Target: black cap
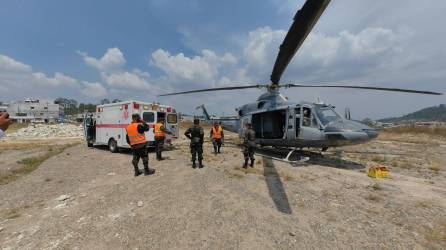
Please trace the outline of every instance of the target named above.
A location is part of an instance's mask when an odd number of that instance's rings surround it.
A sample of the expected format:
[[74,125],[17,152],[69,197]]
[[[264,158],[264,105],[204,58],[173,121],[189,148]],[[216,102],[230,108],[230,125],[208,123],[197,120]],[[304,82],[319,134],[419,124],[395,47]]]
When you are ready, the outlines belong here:
[[140,119],[140,115],[138,114],[132,114],[132,120],[139,120]]

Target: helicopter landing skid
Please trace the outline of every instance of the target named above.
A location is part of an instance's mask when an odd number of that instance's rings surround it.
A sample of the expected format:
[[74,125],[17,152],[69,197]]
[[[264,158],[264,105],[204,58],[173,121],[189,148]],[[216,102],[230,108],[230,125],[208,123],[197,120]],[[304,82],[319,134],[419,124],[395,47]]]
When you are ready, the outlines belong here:
[[299,149],[274,148],[261,148],[255,150],[255,154],[259,156],[266,157],[271,159],[285,162],[295,164],[303,163],[309,160],[310,158],[304,155],[303,151]]

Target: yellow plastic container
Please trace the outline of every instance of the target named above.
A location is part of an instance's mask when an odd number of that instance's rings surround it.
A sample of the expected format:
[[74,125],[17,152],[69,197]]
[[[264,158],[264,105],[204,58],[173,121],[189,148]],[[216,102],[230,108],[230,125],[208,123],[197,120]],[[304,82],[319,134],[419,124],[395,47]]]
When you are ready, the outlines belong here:
[[382,165],[377,165],[379,166],[373,166],[368,169],[368,176],[374,178],[387,178],[389,175],[389,171],[387,167]]

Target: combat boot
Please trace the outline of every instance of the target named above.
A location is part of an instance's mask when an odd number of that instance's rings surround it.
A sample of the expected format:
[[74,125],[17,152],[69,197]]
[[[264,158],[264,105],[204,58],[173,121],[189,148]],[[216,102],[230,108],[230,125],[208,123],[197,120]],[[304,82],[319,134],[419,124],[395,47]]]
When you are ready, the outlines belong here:
[[248,164],[248,159],[245,159],[245,164],[244,162],[243,168],[247,168]]
[[204,166],[202,163],[202,161],[199,161],[199,168],[203,168]]
[[192,167],[194,169],[197,167],[195,162],[193,162]]
[[146,176],[151,175],[155,173],[155,169],[145,169],[144,172],[145,177]]
[[255,159],[251,159],[250,167],[253,168],[254,167],[254,163]]
[[146,176],[151,175],[155,173],[155,170],[153,169],[149,169],[148,164],[144,166],[144,175]]
[[137,166],[134,165],[134,176],[136,177],[142,174],[142,173]]
[[142,172],[138,169],[136,169],[134,173],[135,178],[136,177],[142,174]]

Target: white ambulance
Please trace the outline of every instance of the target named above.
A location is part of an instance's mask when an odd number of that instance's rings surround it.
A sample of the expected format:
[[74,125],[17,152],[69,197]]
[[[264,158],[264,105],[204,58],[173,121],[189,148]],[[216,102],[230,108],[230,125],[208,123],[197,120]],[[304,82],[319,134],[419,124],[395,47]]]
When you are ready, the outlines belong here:
[[101,145],[107,145],[111,152],[118,152],[119,148],[131,148],[126,140],[126,128],[132,121],[132,114],[140,114],[141,118],[149,125],[150,129],[145,135],[149,146],[154,146],[154,126],[162,117],[165,122],[164,126],[173,134],[166,134],[165,144],[171,145],[172,141],[178,138],[179,134],[178,116],[175,110],[172,106],[168,106],[155,103],[149,103],[131,100],[112,104],[98,105],[96,108],[96,117],[86,117],[84,123],[86,139],[88,146]]

